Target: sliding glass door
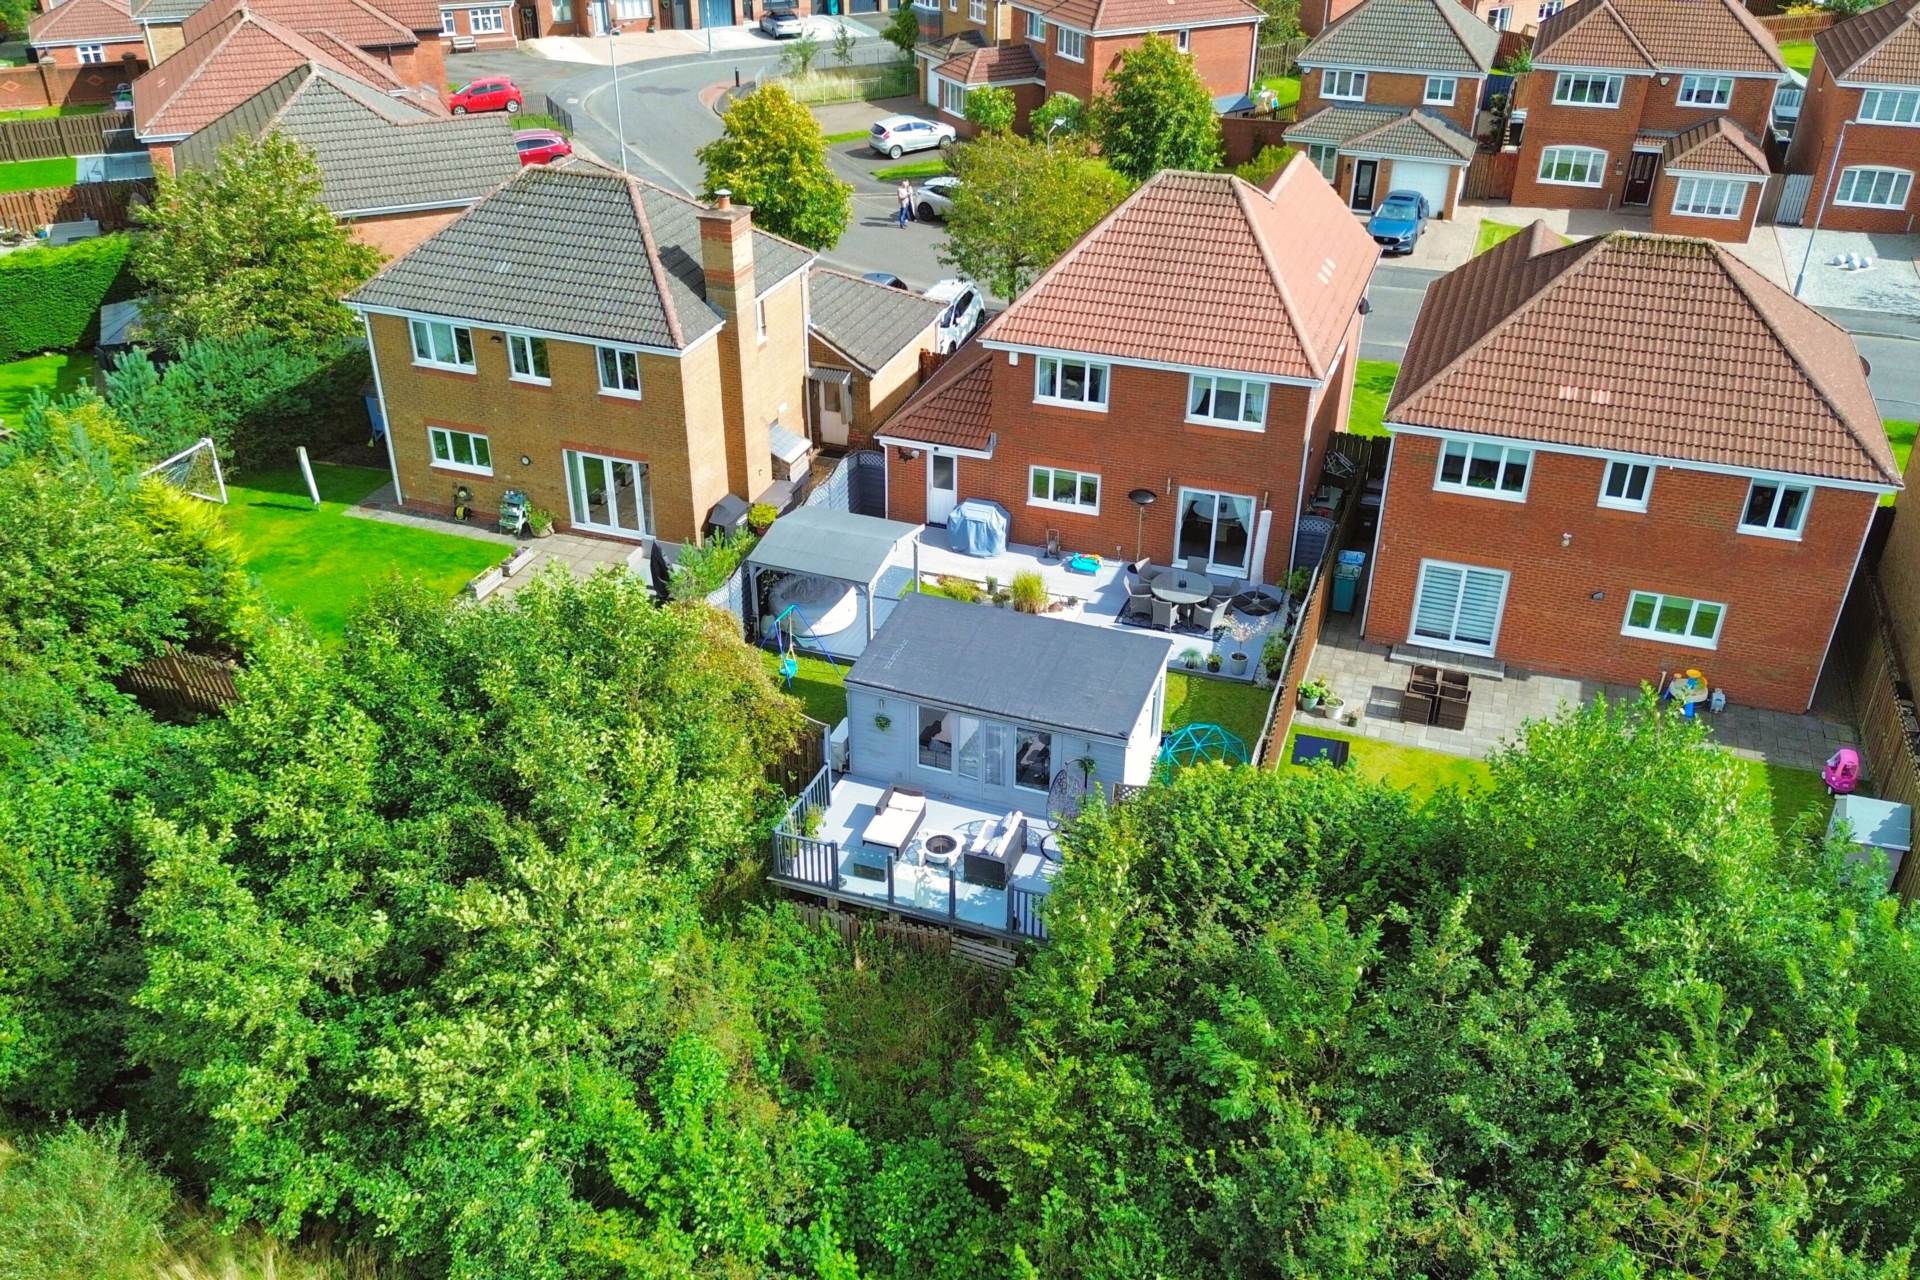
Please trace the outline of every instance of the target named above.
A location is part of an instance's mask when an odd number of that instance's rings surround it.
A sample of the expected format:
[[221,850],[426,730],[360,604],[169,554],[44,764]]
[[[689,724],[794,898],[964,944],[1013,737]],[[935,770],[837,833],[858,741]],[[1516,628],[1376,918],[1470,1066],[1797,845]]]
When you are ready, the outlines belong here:
[[643,463],[568,450],[564,454],[572,506],[572,524],[591,530],[636,538],[651,536],[654,528],[647,466]]
[[1252,497],[1233,494],[1182,488],[1180,494],[1177,534],[1177,557],[1183,564],[1194,557],[1205,557],[1209,572],[1250,578],[1250,558],[1253,541],[1255,503]]
[[1433,561],[1423,561],[1416,596],[1413,629],[1414,641],[1438,647],[1491,655],[1494,651],[1510,577],[1504,571]]

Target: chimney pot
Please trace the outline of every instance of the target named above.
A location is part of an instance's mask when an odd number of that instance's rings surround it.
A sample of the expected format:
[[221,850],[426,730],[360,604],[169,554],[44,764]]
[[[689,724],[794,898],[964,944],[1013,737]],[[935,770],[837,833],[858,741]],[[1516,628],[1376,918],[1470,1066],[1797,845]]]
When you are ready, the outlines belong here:
[[716,191],[716,207],[721,210],[727,210],[731,208],[730,190],[723,188]]

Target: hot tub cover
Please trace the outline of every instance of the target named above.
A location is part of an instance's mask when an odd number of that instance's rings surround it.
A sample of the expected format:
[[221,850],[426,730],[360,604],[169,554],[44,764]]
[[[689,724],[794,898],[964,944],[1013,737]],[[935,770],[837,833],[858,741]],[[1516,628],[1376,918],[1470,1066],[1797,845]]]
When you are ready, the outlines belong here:
[[957,505],[949,516],[947,527],[951,549],[967,554],[982,557],[1002,554],[1006,550],[1009,516],[1005,508],[994,502],[983,500],[968,500]]

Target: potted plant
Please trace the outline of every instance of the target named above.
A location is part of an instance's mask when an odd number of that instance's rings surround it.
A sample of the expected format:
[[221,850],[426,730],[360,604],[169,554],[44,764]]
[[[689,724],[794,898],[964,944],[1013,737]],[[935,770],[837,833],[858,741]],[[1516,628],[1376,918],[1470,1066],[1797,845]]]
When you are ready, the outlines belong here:
[[1181,654],[1181,661],[1185,669],[1190,671],[1198,668],[1201,660],[1201,653],[1199,649],[1190,647]]
[[528,527],[533,538],[546,538],[554,533],[554,518],[552,513],[541,507],[530,505],[526,512]]
[[749,529],[757,536],[763,536],[778,516],[778,509],[768,503],[755,503],[750,508],[747,521]]
[[1225,629],[1234,646],[1227,657],[1229,673],[1236,677],[1245,677],[1249,658],[1244,648],[1255,633],[1253,627],[1243,620],[1236,618],[1230,618]]
[[1261,659],[1262,669],[1267,680],[1271,682],[1279,680],[1284,671],[1288,653],[1288,644],[1286,636],[1277,629],[1269,633],[1262,647]]
[[1206,666],[1209,673],[1217,674],[1221,671],[1223,664],[1222,656],[1217,652],[1210,652],[1206,658]]
[[892,722],[890,717],[883,713],[879,713],[874,716],[873,720],[876,730],[883,733],[887,731],[890,727]]
[[1314,677],[1301,684],[1298,691],[1299,702],[1302,708],[1310,711],[1318,709],[1321,704],[1330,694],[1330,689],[1322,677]]

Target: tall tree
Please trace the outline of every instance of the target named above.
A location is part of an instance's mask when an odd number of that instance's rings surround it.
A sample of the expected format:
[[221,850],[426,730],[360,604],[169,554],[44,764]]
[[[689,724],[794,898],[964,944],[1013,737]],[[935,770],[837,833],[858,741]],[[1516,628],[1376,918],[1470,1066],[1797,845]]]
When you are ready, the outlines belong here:
[[1126,197],[1127,183],[1102,161],[1089,156],[1083,146],[1057,142],[1052,149],[1009,135],[980,137],[957,151],[954,166],[960,181],[947,222],[949,241],[941,259],[1006,299],[1016,297],[1081,236]]
[[155,200],[136,215],[149,234],[138,238],[133,255],[133,270],[151,298],[145,317],[157,342],[172,347],[202,337],[233,337],[260,329],[296,343],[323,341],[350,333],[356,321],[339,300],[376,270],[382,255],[355,240],[320,201],[321,177],[312,154],[276,131],[261,139],[237,138],[222,148],[213,170],[160,176]]
[[1140,45],[1124,52],[1108,77],[1109,89],[1094,101],[1096,129],[1105,156],[1114,169],[1136,182],[1143,182],[1165,168],[1210,171],[1218,166],[1221,155],[1220,125],[1211,96],[1190,55],[1181,53],[1169,38],[1149,34]]
[[984,86],[973,90],[968,94],[965,106],[966,119],[986,134],[1005,134],[1012,131],[1017,113],[1017,105],[1013,90],[1002,87]]
[[911,57],[920,39],[919,18],[916,4],[902,3],[897,6],[882,32],[883,37],[898,48],[904,56]]
[[851,186],[836,177],[827,158],[825,138],[811,112],[775,82],[738,99],[724,114],[722,136],[696,152],[706,171],[706,197],[712,199],[726,189],[735,201],[752,206],[759,226],[817,250],[833,247],[851,219]]

